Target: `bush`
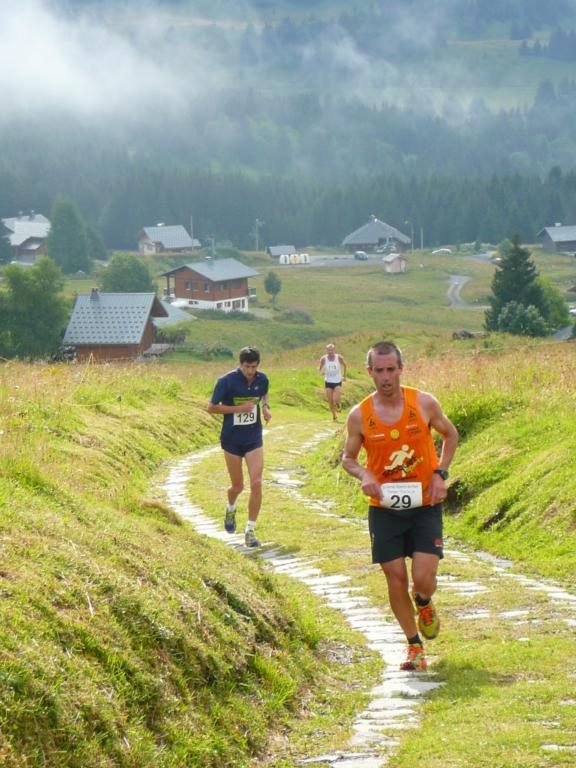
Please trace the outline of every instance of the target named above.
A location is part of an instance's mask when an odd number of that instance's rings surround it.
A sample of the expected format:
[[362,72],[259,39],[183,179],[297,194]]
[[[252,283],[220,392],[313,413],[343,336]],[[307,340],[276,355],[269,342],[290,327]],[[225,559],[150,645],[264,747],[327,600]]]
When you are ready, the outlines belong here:
[[220,310],[213,309],[197,310],[195,307],[194,314],[198,317],[204,319],[235,321],[233,322],[240,321],[249,322],[257,319],[255,315],[251,313],[234,310],[227,313]]
[[304,310],[297,308],[287,308],[274,317],[275,320],[287,323],[296,324],[301,324],[310,325],[314,324],[314,320],[310,314]]
[[515,301],[511,301],[504,306],[498,316],[497,320],[498,330],[517,335],[522,335],[534,337],[542,337],[548,335],[549,330],[545,320],[537,309],[533,305],[525,306]]
[[206,345],[199,342],[189,342],[191,343],[180,344],[175,348],[174,352],[178,354],[183,354],[203,360],[210,360],[224,358],[234,358],[234,353],[230,348],[218,343],[210,344]]

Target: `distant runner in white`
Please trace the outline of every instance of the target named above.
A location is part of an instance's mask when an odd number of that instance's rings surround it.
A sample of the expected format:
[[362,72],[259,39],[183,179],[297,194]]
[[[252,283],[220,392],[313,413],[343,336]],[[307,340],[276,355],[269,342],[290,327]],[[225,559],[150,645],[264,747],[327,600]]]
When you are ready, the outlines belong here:
[[340,402],[342,385],[346,375],[347,365],[342,355],[336,353],[334,344],[330,343],[326,345],[326,352],[321,358],[319,364],[319,370],[325,381],[325,395],[334,421],[336,421]]

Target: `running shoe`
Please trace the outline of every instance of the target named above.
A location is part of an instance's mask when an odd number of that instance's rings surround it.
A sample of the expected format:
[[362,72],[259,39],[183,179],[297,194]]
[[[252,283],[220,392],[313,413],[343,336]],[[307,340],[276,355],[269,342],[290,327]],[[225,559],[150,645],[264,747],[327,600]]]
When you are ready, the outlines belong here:
[[406,661],[399,666],[402,671],[427,671],[427,663],[423,646],[418,643],[408,645]]
[[440,620],[432,601],[431,599],[426,606],[420,606],[415,600],[415,604],[418,615],[418,628],[422,635],[427,639],[433,639],[439,634],[440,628]]
[[225,512],[224,525],[226,532],[233,534],[236,530],[236,507],[230,508],[228,505]]
[[260,542],[256,536],[254,530],[247,530],[245,533],[245,543],[246,547],[250,547],[251,548],[260,546]]

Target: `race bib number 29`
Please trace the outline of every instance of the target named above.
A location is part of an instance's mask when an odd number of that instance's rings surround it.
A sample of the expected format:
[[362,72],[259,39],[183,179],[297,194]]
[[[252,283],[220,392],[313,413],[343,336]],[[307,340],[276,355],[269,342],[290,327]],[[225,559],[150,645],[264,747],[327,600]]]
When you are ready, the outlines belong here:
[[250,412],[234,413],[233,422],[235,426],[243,426],[255,424],[257,421],[257,407],[255,404]]
[[381,506],[394,510],[404,510],[422,506],[422,484],[418,482],[411,483],[405,482],[399,482],[397,483],[386,483],[381,486],[382,493],[381,502]]

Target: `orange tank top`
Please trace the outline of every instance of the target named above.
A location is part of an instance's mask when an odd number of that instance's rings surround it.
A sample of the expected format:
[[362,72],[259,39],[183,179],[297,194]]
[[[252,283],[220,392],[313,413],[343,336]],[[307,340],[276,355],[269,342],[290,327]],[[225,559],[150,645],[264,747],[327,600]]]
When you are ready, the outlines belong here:
[[[430,428],[420,413],[417,402],[418,390],[414,388],[401,386],[405,407],[397,423],[389,424],[380,421],[375,413],[372,394],[365,398],[359,405],[362,423],[363,444],[367,454],[366,467],[379,479],[381,484],[392,483],[422,483],[422,505],[429,505],[428,486],[433,471],[438,465],[438,459]],[[381,499],[371,498],[370,505],[381,506]]]

